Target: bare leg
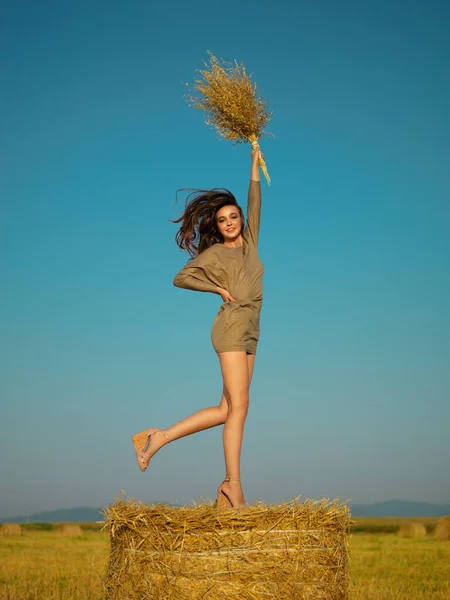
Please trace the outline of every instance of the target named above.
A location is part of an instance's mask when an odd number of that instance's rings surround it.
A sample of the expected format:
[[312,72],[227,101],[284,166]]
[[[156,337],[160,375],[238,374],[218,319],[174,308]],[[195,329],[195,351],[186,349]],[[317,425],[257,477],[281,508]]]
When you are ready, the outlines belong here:
[[240,460],[244,425],[248,410],[249,398],[249,389],[253,370],[255,355],[248,355],[244,352],[224,352],[219,354],[224,384],[225,396],[229,404],[229,408],[223,431],[223,440],[226,469],[226,478],[232,481],[222,483],[221,489],[228,497],[235,508],[244,506],[244,498],[240,478]]
[[206,408],[200,410],[183,419],[171,427],[165,430],[168,436],[170,441],[213,427],[223,424],[227,418],[228,410],[228,404],[224,394],[223,394],[219,405]]
[[150,458],[163,446],[167,443],[188,435],[213,427],[223,424],[227,418],[228,410],[228,402],[223,394],[219,405],[202,409],[185,418],[167,429],[161,431],[164,435],[159,434],[151,436],[149,445],[145,455]]

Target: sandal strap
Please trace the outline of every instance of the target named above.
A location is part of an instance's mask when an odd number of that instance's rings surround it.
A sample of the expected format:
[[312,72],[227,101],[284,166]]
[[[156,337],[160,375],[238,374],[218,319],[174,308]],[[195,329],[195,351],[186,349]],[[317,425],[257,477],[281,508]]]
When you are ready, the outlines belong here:
[[164,436],[167,440],[169,444],[171,440],[170,439],[166,432],[165,432],[162,430],[158,430],[156,431],[151,432],[153,433],[148,434],[148,437],[150,437],[155,434],[158,433],[163,433]]
[[152,436],[157,433],[163,433],[163,434],[167,441],[166,443],[170,443],[171,440],[170,440],[168,435],[162,430],[157,430],[150,433],[149,434],[148,432],[146,441],[141,451],[141,452],[145,452],[149,445],[151,436]]

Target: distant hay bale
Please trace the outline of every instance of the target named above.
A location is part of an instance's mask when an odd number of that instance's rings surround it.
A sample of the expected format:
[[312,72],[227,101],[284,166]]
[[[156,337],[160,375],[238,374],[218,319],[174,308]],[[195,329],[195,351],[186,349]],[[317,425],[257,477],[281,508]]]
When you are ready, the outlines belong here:
[[21,536],[21,526],[18,524],[2,524],[0,527],[0,536],[10,537]]
[[426,527],[421,522],[411,521],[413,522],[402,523],[399,528],[398,532],[400,536],[407,537],[422,537],[427,535]]
[[150,598],[157,600],[192,600],[202,598],[210,600],[254,600],[260,598],[295,600],[347,600],[349,591],[347,534],[350,521],[350,511],[347,505],[324,499],[319,501],[291,502],[279,505],[267,505],[260,503],[238,510],[219,510],[210,504],[205,504],[178,508],[165,505],[145,505],[139,502],[117,500],[105,512],[106,522],[110,535],[110,554],[105,583],[106,600],[114,600]]
[[446,541],[450,540],[450,516],[444,516],[437,522],[435,530],[435,538],[440,540],[444,540]]
[[60,524],[55,528],[59,535],[66,537],[77,537],[82,536],[82,531],[79,525],[75,524]]

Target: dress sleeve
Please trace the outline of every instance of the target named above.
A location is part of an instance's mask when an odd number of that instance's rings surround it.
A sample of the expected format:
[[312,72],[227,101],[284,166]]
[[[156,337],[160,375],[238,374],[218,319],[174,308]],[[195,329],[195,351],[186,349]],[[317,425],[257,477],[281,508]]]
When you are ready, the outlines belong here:
[[211,268],[214,258],[212,248],[208,248],[187,264],[175,277],[173,282],[176,287],[197,291],[208,292],[215,293],[218,286],[214,281],[213,270]]
[[247,218],[247,223],[244,234],[247,233],[249,239],[255,247],[256,245],[257,247],[260,224],[261,198],[261,188],[260,181],[250,180],[248,195]]

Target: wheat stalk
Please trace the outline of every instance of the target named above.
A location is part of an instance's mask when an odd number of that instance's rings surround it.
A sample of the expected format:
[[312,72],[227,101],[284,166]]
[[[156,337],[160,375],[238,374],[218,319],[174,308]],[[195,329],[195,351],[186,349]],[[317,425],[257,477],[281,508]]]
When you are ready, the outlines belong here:
[[[196,72],[201,76],[194,81],[193,89],[187,84],[190,92],[184,96],[190,105],[206,114],[206,123],[217,130],[220,136],[237,144],[250,142],[254,148],[258,146],[258,141],[264,132],[266,126],[272,115],[268,110],[266,102],[262,98],[255,84],[247,74],[244,65],[236,63],[232,64],[219,59],[208,51],[210,58],[210,65],[203,61],[205,68]],[[269,185],[271,181],[264,159],[260,156],[259,163]],[[191,94],[194,89],[198,92],[198,96]]]

